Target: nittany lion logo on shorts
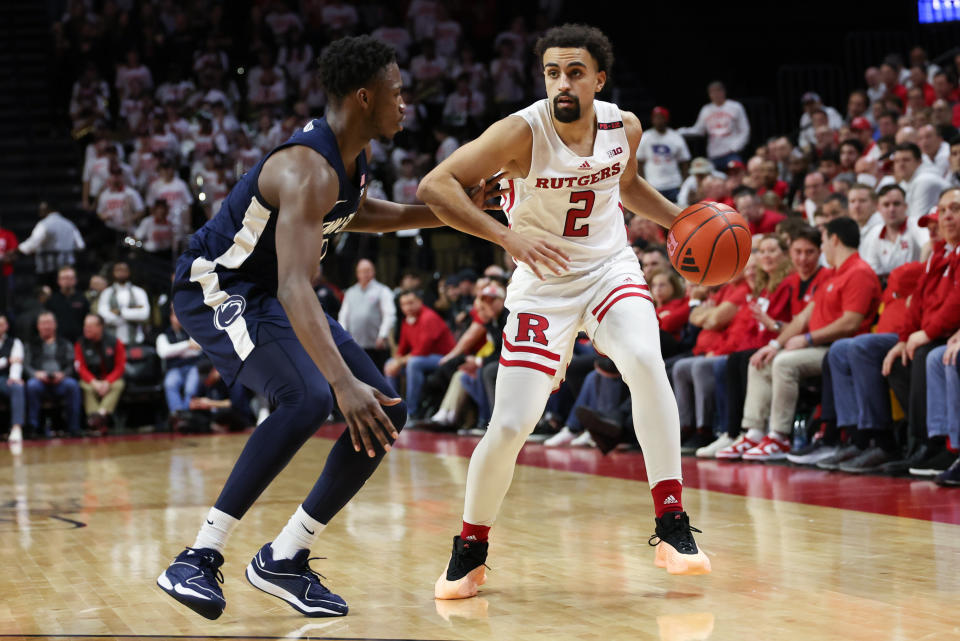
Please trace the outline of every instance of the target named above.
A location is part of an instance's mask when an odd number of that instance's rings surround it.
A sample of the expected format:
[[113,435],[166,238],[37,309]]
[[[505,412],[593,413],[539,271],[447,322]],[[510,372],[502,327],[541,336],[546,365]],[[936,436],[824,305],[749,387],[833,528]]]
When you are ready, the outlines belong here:
[[217,329],[221,330],[225,330],[237,320],[244,312],[247,304],[245,299],[239,295],[231,295],[229,298],[217,307],[214,313],[214,324]]

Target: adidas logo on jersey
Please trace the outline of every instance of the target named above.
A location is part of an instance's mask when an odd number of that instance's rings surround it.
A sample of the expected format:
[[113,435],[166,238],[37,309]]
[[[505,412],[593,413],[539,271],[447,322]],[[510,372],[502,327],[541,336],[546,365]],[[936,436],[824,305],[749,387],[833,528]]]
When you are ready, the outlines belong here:
[[579,167],[579,169],[589,169],[591,168],[590,164],[586,161],[584,161]]
[[663,505],[665,505],[678,504],[679,502],[673,495],[669,495],[665,500],[664,498]]

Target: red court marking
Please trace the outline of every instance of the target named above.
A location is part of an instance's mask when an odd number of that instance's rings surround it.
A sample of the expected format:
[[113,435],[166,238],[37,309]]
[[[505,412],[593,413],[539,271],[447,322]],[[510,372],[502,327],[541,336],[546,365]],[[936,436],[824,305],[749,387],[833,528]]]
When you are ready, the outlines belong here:
[[[866,475],[860,476],[773,464],[729,463],[683,457],[684,486],[736,495],[769,499],[960,525],[960,490],[937,487],[932,481]],[[517,461],[524,465],[645,482],[646,474],[642,456],[635,453],[612,453],[605,457],[596,450],[580,448],[548,448],[535,444],[526,444]],[[397,448],[469,458],[479,438],[409,430],[402,433]],[[114,441],[174,440],[182,438],[195,438],[210,435],[155,433],[121,435],[89,439],[24,440],[24,447],[39,447],[86,443],[93,446],[102,446]],[[316,433],[319,438],[337,439],[344,428],[344,424],[326,424]]]
[[[960,490],[936,486],[932,481],[878,476],[859,476],[784,465],[753,463],[727,463],[683,457],[682,466],[685,486],[730,494],[925,520],[960,525]],[[605,457],[595,449],[572,448],[547,448],[537,444],[526,444],[519,455],[518,463],[538,467],[646,482],[646,474],[642,456],[635,453],[612,453]],[[398,447],[426,452],[469,457],[479,438],[410,430],[402,432]],[[339,427],[330,425],[321,429],[320,434],[327,437],[337,435]]]

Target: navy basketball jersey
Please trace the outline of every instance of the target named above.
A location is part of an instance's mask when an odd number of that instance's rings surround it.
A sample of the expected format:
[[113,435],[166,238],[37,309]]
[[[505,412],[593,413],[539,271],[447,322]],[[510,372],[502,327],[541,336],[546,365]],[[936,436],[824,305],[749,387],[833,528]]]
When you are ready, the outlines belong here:
[[[294,145],[305,145],[324,156],[339,177],[339,192],[336,204],[323,218],[324,254],[331,238],[348,224],[362,203],[367,185],[367,164],[364,152],[357,157],[355,179],[347,176],[335,137],[324,118],[312,121],[271,152],[240,179],[228,195],[220,209],[191,239],[187,250],[177,262],[174,284],[174,307],[182,325],[201,346],[227,382],[232,384],[246,359],[258,343],[261,327],[266,324],[274,325],[273,336],[280,332],[295,338],[284,309],[277,298],[278,276],[276,229],[278,210],[264,199],[258,188],[259,175],[265,160],[278,150]],[[328,318],[335,344],[339,345],[351,338],[334,319]]]
[[[349,223],[363,200],[367,184],[367,164],[365,152],[358,155],[354,180],[347,176],[335,136],[324,118],[313,120],[268,154],[240,179],[227,196],[218,212],[190,240],[188,253],[212,262],[216,271],[230,270],[255,283],[271,294],[276,295],[278,271],[275,238],[278,210],[266,201],[259,191],[258,182],[261,169],[266,160],[278,150],[295,145],[308,146],[323,156],[337,173],[339,180],[339,192],[336,204],[323,218],[324,245],[322,255],[326,253],[329,241]],[[191,280],[198,281],[193,273]]]

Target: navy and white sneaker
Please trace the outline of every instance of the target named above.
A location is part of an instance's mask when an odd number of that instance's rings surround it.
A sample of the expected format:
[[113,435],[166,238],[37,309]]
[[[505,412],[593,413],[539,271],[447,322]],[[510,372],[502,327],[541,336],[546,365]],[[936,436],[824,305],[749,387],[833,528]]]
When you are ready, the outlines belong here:
[[225,600],[218,583],[223,583],[223,576],[219,568],[225,562],[221,552],[207,548],[197,549],[188,547],[176,557],[172,564],[157,578],[157,585],[173,598],[209,620],[217,619],[222,613],[225,607]]
[[271,544],[267,543],[259,551],[247,567],[246,576],[249,582],[260,590],[284,600],[296,610],[309,617],[326,617],[345,616],[348,611],[347,603],[341,597],[330,592],[320,581],[320,575],[309,567],[309,550],[301,550],[291,559],[274,560]]

